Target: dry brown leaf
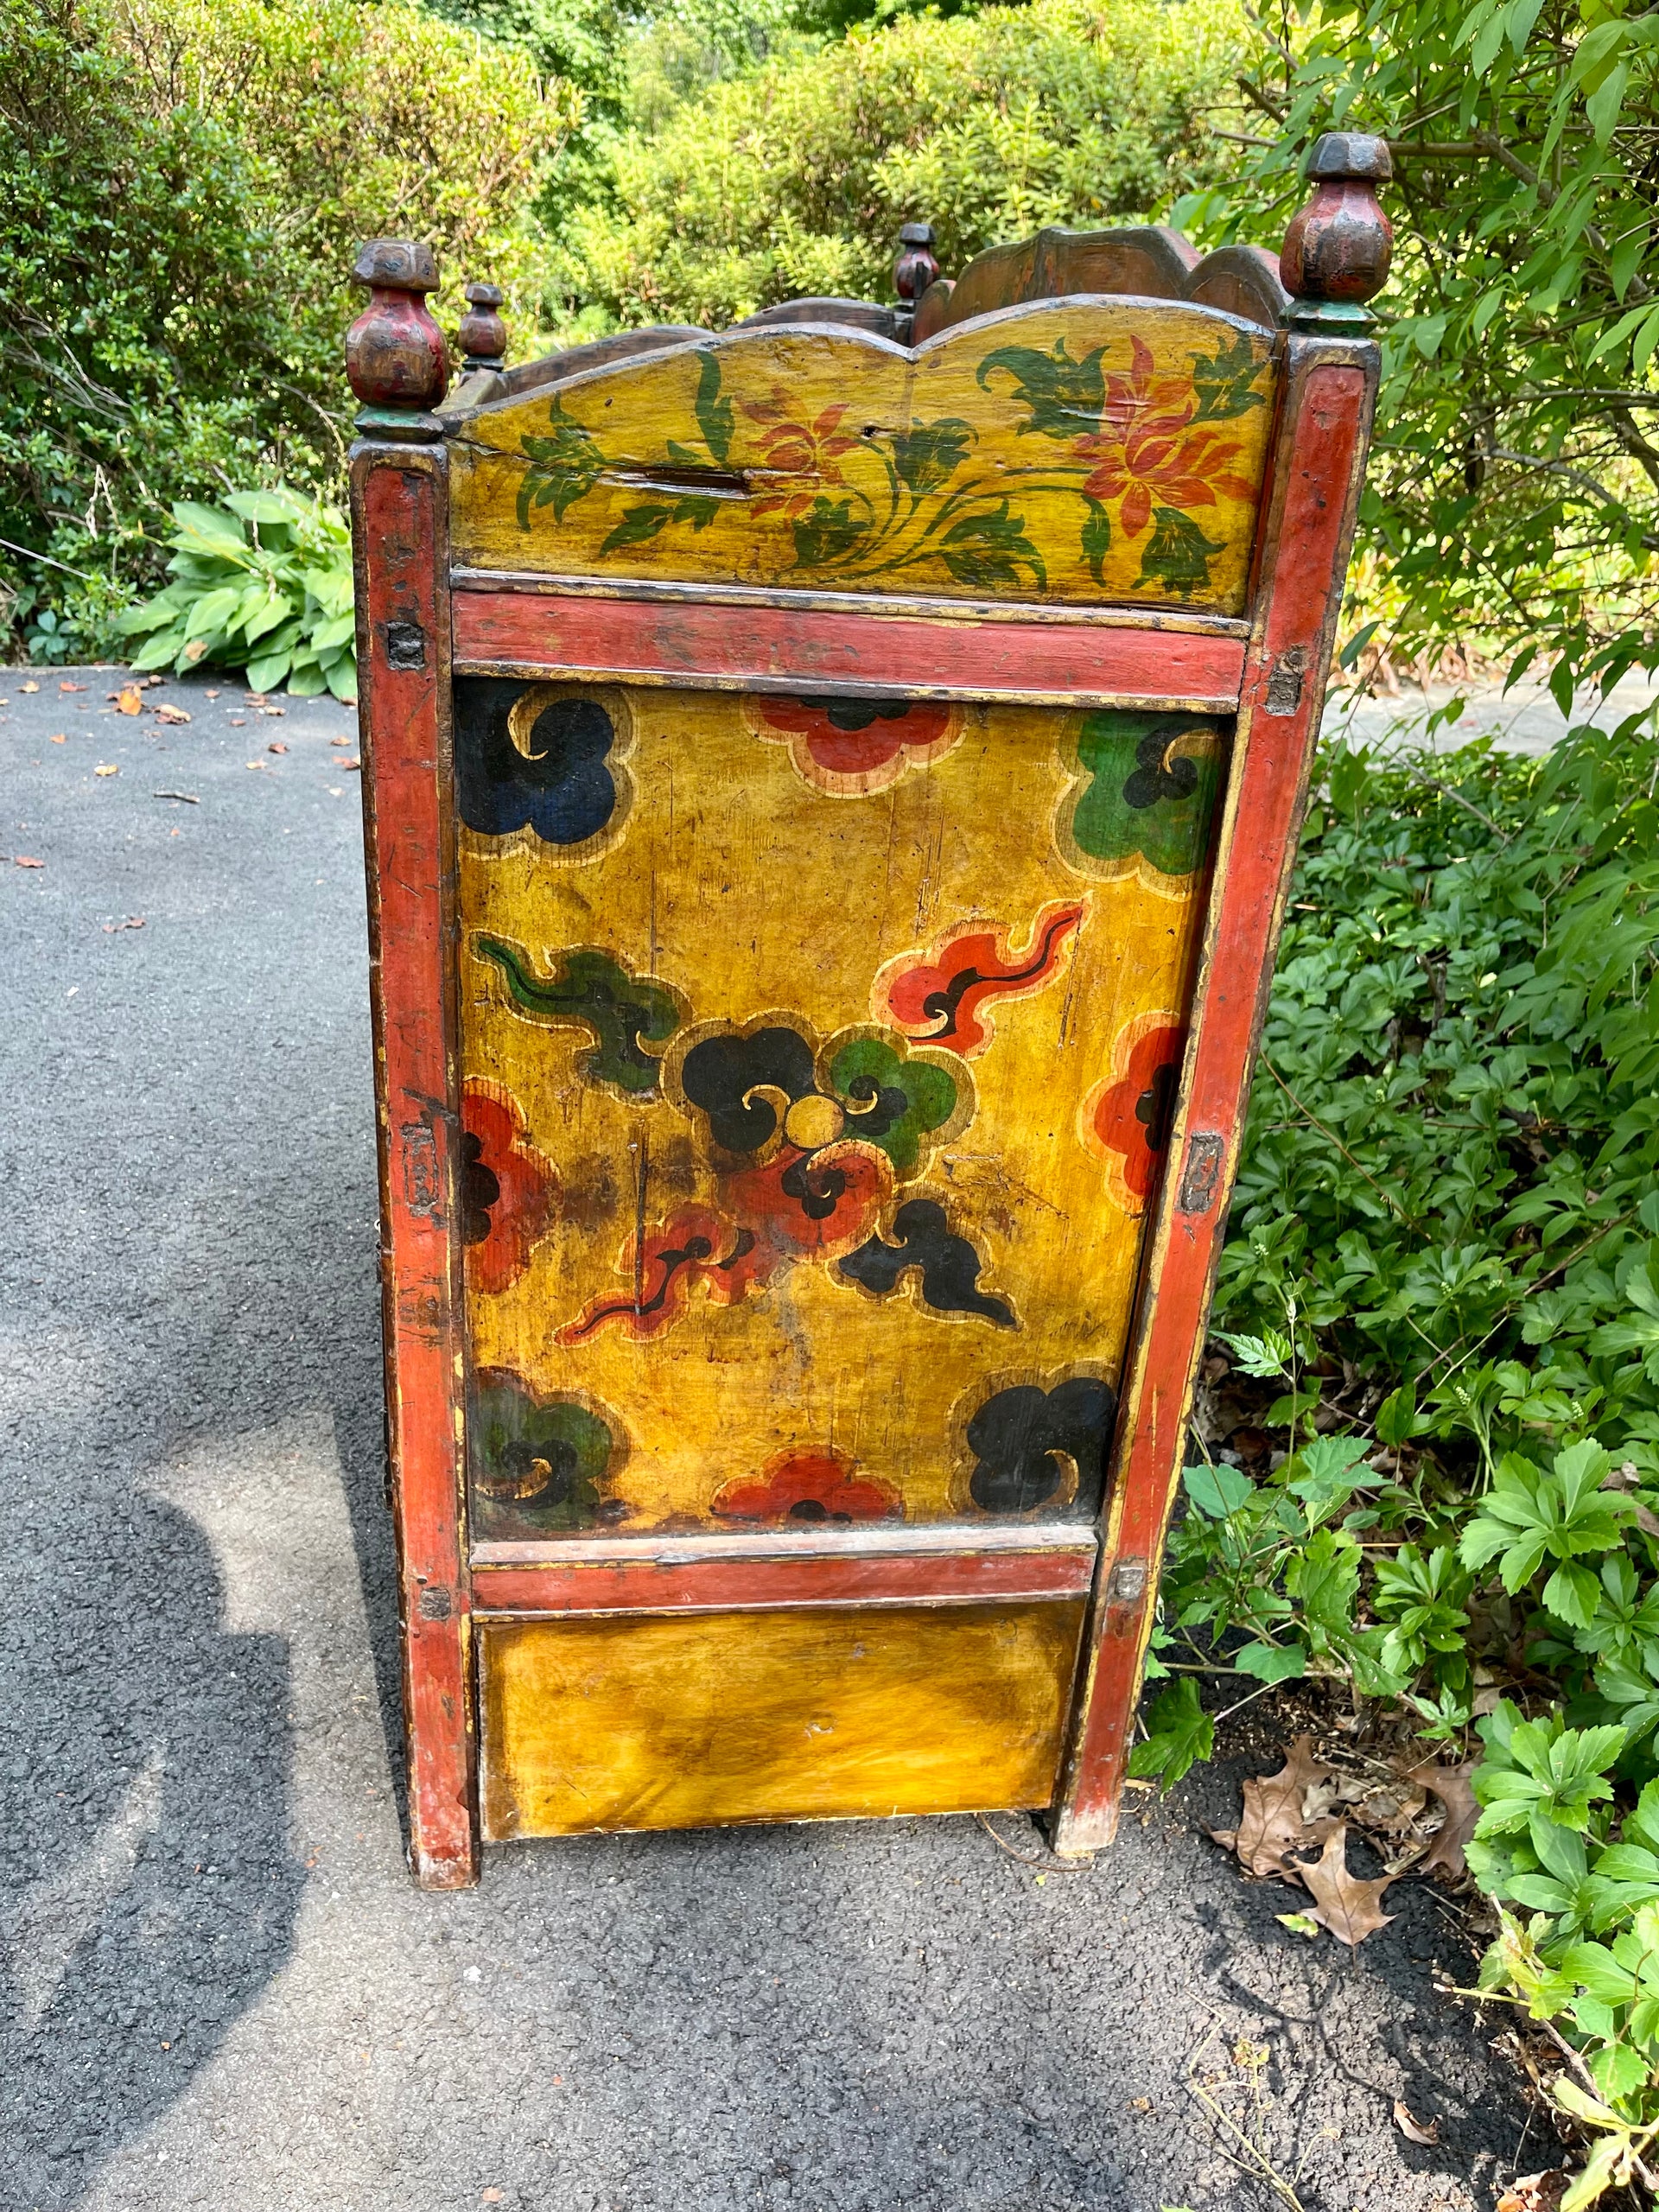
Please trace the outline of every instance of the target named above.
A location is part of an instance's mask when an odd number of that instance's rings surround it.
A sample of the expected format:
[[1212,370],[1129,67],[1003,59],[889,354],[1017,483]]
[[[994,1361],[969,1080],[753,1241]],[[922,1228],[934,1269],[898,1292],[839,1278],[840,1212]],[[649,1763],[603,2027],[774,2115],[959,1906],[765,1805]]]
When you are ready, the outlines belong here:
[[1473,1761],[1457,1767],[1422,1766],[1412,1770],[1408,1779],[1433,1792],[1444,1805],[1446,1817],[1419,1871],[1427,1873],[1443,1868],[1452,1878],[1459,1878],[1467,1871],[1465,1849],[1479,1817],[1480,1808],[1473,1796],[1470,1778],[1474,1770]]
[[1333,1770],[1314,1757],[1310,1736],[1302,1735],[1291,1746],[1285,1766],[1275,1775],[1246,1780],[1243,1786],[1243,1812],[1239,1828],[1229,1838],[1217,1834],[1215,1839],[1236,1853],[1246,1870],[1255,1875],[1285,1874],[1297,1879],[1297,1870],[1284,1864],[1289,1849],[1322,1840],[1333,1825],[1329,1820],[1306,1821],[1302,1807],[1310,1789],[1331,1777]]
[[1390,1923],[1392,1916],[1379,1912],[1378,1902],[1394,1878],[1386,1876],[1373,1881],[1360,1880],[1349,1871],[1346,1860],[1347,1825],[1338,1824],[1326,1840],[1320,1859],[1300,1866],[1300,1878],[1315,1901],[1309,1916],[1320,1922],[1337,1938],[1354,1948],[1370,1934]]
[[67,735],[62,734],[55,734],[51,736],[50,741],[55,744],[63,744],[67,742]]
[[151,709],[157,719],[170,725],[188,724],[191,720],[189,713],[168,702],[160,702]]
[[1421,2146],[1433,2146],[1439,2142],[1438,2121],[1432,2119],[1425,2124],[1418,2120],[1404,2101],[1396,2099],[1393,2106],[1393,2115],[1396,2125],[1408,2140]]
[[347,772],[353,772],[360,770],[360,760],[356,755],[339,759],[334,765],[338,769]]
[[102,925],[104,933],[109,934],[128,930],[141,930],[146,926],[145,917],[130,917],[119,922]]
[[286,742],[280,741],[273,741],[267,747],[268,752],[276,754],[285,754],[289,750]]
[[337,734],[330,737],[328,741],[331,746],[337,747],[348,747],[353,741],[352,738],[346,734]]
[[1515,2180],[1495,2206],[1495,2212],[1557,2212],[1571,2177],[1564,2169],[1549,2169]]
[[143,698],[137,685],[129,684],[121,689],[119,692],[107,695],[115,701],[118,712],[124,715],[136,716],[143,712]]
[[118,775],[120,772],[118,764],[99,764],[94,770],[95,775],[100,778],[106,778]]
[[37,693],[41,688],[38,682],[32,680],[22,682],[19,689],[24,693]]
[[15,855],[13,863],[17,867],[28,869],[42,869],[45,864],[40,858],[25,855]]
[[60,680],[58,689],[60,694],[68,693],[77,693],[86,690],[88,687],[67,679]]

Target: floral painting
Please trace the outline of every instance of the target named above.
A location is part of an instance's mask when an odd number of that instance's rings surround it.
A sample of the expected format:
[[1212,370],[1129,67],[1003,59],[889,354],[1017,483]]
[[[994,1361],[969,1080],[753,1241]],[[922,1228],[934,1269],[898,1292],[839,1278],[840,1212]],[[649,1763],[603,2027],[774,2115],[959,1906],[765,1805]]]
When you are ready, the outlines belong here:
[[[1084,311],[1041,303],[979,331],[964,325],[907,357],[843,334],[745,332],[628,363],[478,416],[469,426],[457,501],[463,557],[499,565],[774,582],[825,588],[1034,600],[1116,597],[1235,610],[1241,606],[1266,452],[1274,372],[1268,336],[1211,309],[1100,302]],[[486,467],[502,470],[522,547],[467,545],[473,442],[499,438]]]

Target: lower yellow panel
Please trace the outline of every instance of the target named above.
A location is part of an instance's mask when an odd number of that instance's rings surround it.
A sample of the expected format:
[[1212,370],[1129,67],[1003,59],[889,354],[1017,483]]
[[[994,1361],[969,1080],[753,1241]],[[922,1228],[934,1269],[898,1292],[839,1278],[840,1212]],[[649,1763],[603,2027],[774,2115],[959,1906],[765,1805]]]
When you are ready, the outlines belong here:
[[483,1723],[483,1826],[487,1840],[575,1833],[1044,1806],[1052,1796],[1084,1613],[1083,1600],[481,1624],[478,1631]]

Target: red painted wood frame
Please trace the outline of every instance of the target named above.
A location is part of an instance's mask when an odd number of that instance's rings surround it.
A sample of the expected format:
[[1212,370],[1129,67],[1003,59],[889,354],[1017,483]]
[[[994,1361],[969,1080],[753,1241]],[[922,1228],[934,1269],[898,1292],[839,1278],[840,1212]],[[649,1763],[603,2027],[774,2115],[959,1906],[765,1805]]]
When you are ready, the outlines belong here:
[[447,454],[442,447],[360,441],[353,449],[351,479],[357,582],[359,671],[382,1220],[381,1255],[388,1449],[397,1545],[409,1766],[408,1798],[411,1867],[423,1887],[465,1886],[476,1879],[478,1842],[461,1444],[463,1342],[455,1191],[459,1145],[453,809],[449,806],[450,677]]
[[[382,1190],[389,1442],[398,1529],[409,1733],[411,1864],[424,1885],[453,1886],[476,1879],[478,1848],[469,1617],[474,1609],[521,1616],[1063,1596],[1093,1586],[1085,1656],[1052,1824],[1057,1849],[1083,1853],[1110,1840],[1185,1427],[1326,677],[1376,382],[1376,349],[1364,340],[1292,334],[1281,341],[1280,392],[1248,625],[1132,610],[848,607],[776,594],[594,587],[467,573],[448,572],[446,456],[442,445],[367,437],[353,452]],[[484,1546],[467,1562],[461,1440],[465,1353],[454,1198],[459,1151],[454,824],[448,798],[451,672],[604,676],[702,688],[868,690],[1057,703],[1173,707],[1239,714],[1174,1131],[1146,1254],[1101,1535],[991,1542],[960,1529],[813,1547],[745,1537],[740,1556],[720,1540],[598,1539],[556,1548]]]

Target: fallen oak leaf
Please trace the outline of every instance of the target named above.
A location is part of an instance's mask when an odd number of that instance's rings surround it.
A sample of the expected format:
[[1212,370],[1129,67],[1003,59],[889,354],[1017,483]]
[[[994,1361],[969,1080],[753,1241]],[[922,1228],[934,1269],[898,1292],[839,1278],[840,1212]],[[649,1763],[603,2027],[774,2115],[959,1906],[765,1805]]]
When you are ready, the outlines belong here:
[[1457,1767],[1445,1768],[1432,1764],[1413,1769],[1407,1778],[1438,1796],[1445,1808],[1445,1820],[1418,1872],[1427,1873],[1444,1869],[1453,1880],[1466,1873],[1465,1846],[1472,1835],[1480,1811],[1470,1785],[1475,1763],[1469,1762]]
[[1548,2169],[1529,2176],[1517,2177],[1498,2201],[1494,2212],[1558,2212],[1570,2177],[1565,2169]]
[[66,734],[54,734],[50,737],[50,741],[55,744],[65,744],[67,741]]
[[27,694],[38,692],[41,687],[38,682],[30,680],[22,683],[20,687],[21,690]]
[[1379,1912],[1378,1902],[1394,1878],[1387,1876],[1370,1881],[1358,1879],[1349,1871],[1346,1859],[1347,1825],[1342,1822],[1327,1838],[1320,1859],[1300,1866],[1299,1876],[1315,1900],[1310,1916],[1326,1927],[1332,1935],[1352,1948],[1370,1934],[1390,1923],[1393,1916]]
[[95,775],[100,778],[106,778],[118,775],[120,772],[118,764],[99,764],[94,770]]
[[153,707],[152,711],[157,719],[169,725],[181,725],[189,723],[192,718],[189,713],[168,702],[161,702]]
[[280,741],[273,741],[267,747],[268,752],[276,754],[284,754],[289,750],[286,742]]
[[1294,1741],[1283,1768],[1276,1774],[1246,1780],[1243,1785],[1243,1811],[1239,1827],[1228,1839],[1216,1834],[1215,1840],[1234,1851],[1247,1872],[1258,1876],[1278,1874],[1298,1879],[1297,1870],[1286,1865],[1286,1854],[1291,1848],[1322,1840],[1334,1824],[1328,1820],[1309,1822],[1304,1818],[1303,1803],[1311,1788],[1332,1776],[1334,1771],[1313,1756],[1311,1737],[1305,1734]]
[[112,692],[105,696],[115,702],[117,711],[126,716],[137,716],[143,712],[143,700],[141,691],[136,684],[128,684],[117,692]]
[[1418,2121],[1403,2099],[1395,2099],[1393,2107],[1393,2115],[1396,2125],[1408,2140],[1421,2146],[1433,2146],[1439,2143],[1438,2120],[1432,2119],[1426,2123]]
[[59,689],[60,694],[84,692],[88,687],[67,679],[60,681]]
[[35,857],[26,855],[15,855],[13,859],[13,864],[20,868],[29,869],[42,869],[45,865],[43,861]]
[[356,755],[339,759],[335,764],[338,769],[346,772],[360,772],[360,760]]

